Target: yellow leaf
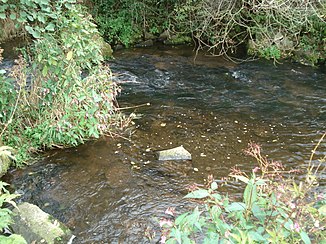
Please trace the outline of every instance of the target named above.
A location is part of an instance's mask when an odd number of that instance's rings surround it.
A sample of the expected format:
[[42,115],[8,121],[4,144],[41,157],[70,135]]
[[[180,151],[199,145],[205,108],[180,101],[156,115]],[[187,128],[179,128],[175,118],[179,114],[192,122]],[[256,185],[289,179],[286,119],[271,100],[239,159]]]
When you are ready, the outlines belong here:
[[73,56],[73,52],[71,51],[70,50],[67,54],[66,60],[67,59],[69,62],[71,60]]

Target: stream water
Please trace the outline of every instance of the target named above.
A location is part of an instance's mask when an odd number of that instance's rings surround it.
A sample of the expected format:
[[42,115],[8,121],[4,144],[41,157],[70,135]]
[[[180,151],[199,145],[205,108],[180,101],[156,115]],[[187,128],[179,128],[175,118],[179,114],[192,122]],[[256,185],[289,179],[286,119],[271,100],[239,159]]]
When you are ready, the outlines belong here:
[[[75,243],[156,243],[160,236],[159,221],[167,207],[175,207],[178,213],[188,209],[194,205],[182,198],[187,192],[187,186],[194,183],[205,184],[204,180],[211,173],[217,179],[227,176],[234,165],[248,172],[255,166],[255,161],[242,153],[250,141],[262,145],[263,153],[271,159],[283,162],[287,168],[305,169],[312,150],[326,128],[326,70],[319,68],[313,68],[291,63],[275,64],[268,61],[257,61],[239,64],[235,64],[216,57],[210,57],[200,53],[194,61],[194,53],[189,47],[156,47],[152,48],[124,50],[115,53],[115,59],[109,62],[115,79],[123,89],[119,101],[121,107],[145,106],[123,110],[127,113],[134,112],[137,116],[133,126],[127,132],[128,139],[107,137],[75,148],[48,152],[40,162],[21,170],[14,170],[7,176],[14,188],[23,195],[21,200],[36,204],[68,225],[77,237]],[[180,146],[182,144],[192,155],[192,161],[158,161],[155,151]],[[326,155],[326,144],[322,143],[315,154],[315,160]],[[239,191],[239,185],[232,184],[222,189],[236,195]],[[321,176],[321,184],[325,186],[325,177]]]

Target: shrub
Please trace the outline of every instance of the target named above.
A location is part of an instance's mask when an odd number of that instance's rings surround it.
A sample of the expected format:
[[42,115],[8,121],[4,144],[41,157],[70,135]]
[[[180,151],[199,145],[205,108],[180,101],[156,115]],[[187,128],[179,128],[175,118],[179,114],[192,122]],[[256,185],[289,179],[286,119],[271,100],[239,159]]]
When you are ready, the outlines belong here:
[[246,174],[238,170],[233,170],[232,177],[240,181],[246,185],[242,201],[232,201],[227,195],[223,195],[218,192],[219,185],[213,180],[212,176],[208,178],[207,189],[196,189],[189,193],[185,198],[201,200],[202,204],[191,212],[185,213],[175,217],[161,220],[162,232],[161,243],[302,243],[309,243],[313,241],[318,243],[326,238],[324,230],[326,217],[326,193],[318,194],[313,191],[317,183],[316,173],[319,167],[314,167],[310,164],[307,171],[305,180],[298,183],[292,179],[284,179],[284,169],[280,163],[269,161],[261,155],[259,146],[252,144],[246,152],[257,159],[258,165],[253,171],[250,177]]
[[25,1],[15,5],[9,6],[6,13],[11,15],[18,12],[15,16],[19,25],[23,25],[28,33],[34,38],[31,45],[22,50],[22,54],[10,72],[0,71],[0,107],[1,137],[2,143],[14,147],[17,151],[16,162],[18,166],[28,159],[31,152],[46,148],[75,146],[90,138],[97,138],[120,125],[122,117],[116,108],[116,96],[119,90],[116,84],[112,81],[109,67],[103,63],[103,56],[101,51],[102,40],[90,15],[85,12],[83,8],[72,0],[65,0],[61,1]]
[[282,58],[295,56],[296,59],[313,65],[325,60],[325,41],[326,31],[325,12],[326,6],[325,2],[319,1],[282,0],[278,1],[234,0],[221,0],[217,1],[205,0],[183,0],[173,1],[169,0],[155,1],[108,0],[104,1],[92,0],[94,4],[93,13],[102,33],[108,41],[114,44],[121,43],[128,46],[138,40],[148,32],[157,35],[167,30],[171,35],[182,36],[192,36],[199,48],[208,48],[213,55],[226,55],[231,57],[237,50],[239,46],[246,46],[250,55],[276,60]]
[[100,32],[106,40],[115,45],[118,44],[122,44],[128,47],[129,46],[140,40],[144,37],[146,32],[153,34],[159,34],[169,27],[169,15],[173,9],[175,1],[167,0],[160,1],[144,0],[140,1],[122,0],[108,0],[102,1],[96,0],[92,0],[94,5],[90,9],[96,20],[99,25]]

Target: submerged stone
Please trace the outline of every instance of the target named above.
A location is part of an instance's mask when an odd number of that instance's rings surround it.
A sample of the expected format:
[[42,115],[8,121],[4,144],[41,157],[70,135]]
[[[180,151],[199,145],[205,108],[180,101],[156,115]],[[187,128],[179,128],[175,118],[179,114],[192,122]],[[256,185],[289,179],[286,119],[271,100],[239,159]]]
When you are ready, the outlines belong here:
[[15,214],[13,219],[14,221],[12,228],[14,232],[23,236],[28,243],[46,243],[50,244],[59,243],[71,243],[71,241],[74,237],[69,229],[62,223],[56,219],[52,216],[42,210],[38,206],[25,202],[18,205],[18,208],[13,211]]
[[178,147],[166,150],[160,151],[158,152],[159,158],[159,160],[191,160],[192,158],[190,152],[189,152],[182,146],[180,146]]

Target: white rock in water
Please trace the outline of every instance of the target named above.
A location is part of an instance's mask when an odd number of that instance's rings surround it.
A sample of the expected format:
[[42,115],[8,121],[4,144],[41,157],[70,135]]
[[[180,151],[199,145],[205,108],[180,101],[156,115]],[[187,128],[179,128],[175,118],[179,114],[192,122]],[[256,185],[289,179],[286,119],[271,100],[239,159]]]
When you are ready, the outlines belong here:
[[189,152],[182,146],[180,146],[178,147],[166,150],[160,151],[158,152],[159,158],[159,160],[191,160],[192,158],[190,152]]

